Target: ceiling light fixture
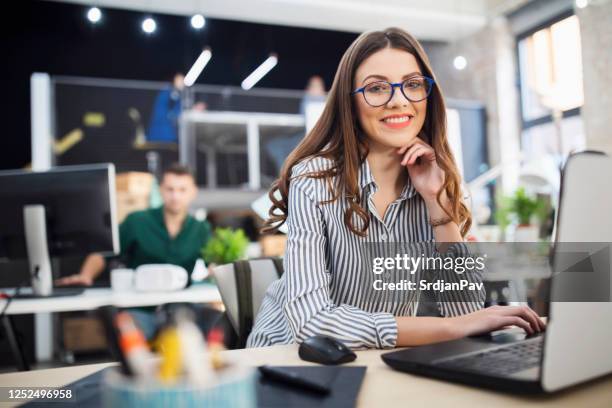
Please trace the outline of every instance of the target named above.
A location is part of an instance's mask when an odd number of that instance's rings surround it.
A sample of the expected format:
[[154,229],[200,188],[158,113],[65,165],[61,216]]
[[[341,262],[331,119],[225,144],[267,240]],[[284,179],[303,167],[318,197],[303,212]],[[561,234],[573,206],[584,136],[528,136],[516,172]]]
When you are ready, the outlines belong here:
[[278,61],[276,54],[271,54],[267,59],[246,78],[242,81],[241,86],[244,90],[249,90],[277,65]]
[[196,60],[193,65],[188,72],[184,79],[184,85],[188,87],[192,86],[195,82],[201,73],[204,68],[210,60],[212,56],[211,50],[209,48],[205,48]]

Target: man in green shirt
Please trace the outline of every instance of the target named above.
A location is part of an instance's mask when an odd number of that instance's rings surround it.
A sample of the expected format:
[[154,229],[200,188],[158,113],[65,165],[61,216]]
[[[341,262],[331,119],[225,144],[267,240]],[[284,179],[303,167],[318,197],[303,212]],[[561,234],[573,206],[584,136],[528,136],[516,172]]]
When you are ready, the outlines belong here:
[[202,247],[207,241],[210,235],[210,228],[208,223],[198,221],[189,215],[184,216],[182,223],[178,224],[176,235],[172,236],[170,232],[171,227],[168,223],[173,217],[165,205],[158,208],[135,212],[127,216],[125,220],[120,227],[120,240],[121,254],[128,268],[134,269],[143,264],[166,263],[181,266],[191,274]]
[[[129,269],[145,264],[171,264],[182,266],[190,275],[200,254],[200,250],[210,237],[211,229],[207,221],[198,221],[188,213],[189,207],[196,197],[197,189],[194,178],[188,168],[178,165],[173,165],[164,171],[160,185],[163,207],[134,212],[128,215],[119,228],[120,242],[120,257]],[[90,286],[106,267],[106,260],[101,254],[90,254],[85,260],[78,274],[65,277],[57,281],[57,285],[79,285]],[[153,311],[144,309],[131,310],[149,339],[155,332]]]

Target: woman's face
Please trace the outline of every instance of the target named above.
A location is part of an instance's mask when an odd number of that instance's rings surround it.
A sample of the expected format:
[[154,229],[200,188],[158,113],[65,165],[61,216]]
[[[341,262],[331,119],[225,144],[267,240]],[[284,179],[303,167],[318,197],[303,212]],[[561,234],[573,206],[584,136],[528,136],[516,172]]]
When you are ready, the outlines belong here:
[[[417,102],[412,102],[406,99],[399,88],[396,88],[392,98],[388,103],[378,107],[369,106],[362,93],[354,95],[360,126],[372,143],[384,147],[399,148],[407,145],[417,137],[424,123],[427,105],[427,99]],[[406,51],[392,48],[385,48],[373,54],[363,61],[356,71],[353,89],[357,89],[377,81],[386,81],[392,83],[399,83],[412,76],[423,75],[413,54]]]

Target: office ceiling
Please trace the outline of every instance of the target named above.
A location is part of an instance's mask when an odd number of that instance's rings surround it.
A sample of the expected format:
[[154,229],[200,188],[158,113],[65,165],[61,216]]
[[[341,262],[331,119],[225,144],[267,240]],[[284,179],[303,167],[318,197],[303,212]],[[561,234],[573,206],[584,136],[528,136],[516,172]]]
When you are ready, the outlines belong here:
[[90,6],[107,7],[133,10],[145,12],[181,15],[190,15],[199,12],[206,17],[249,22],[332,30],[350,32],[359,32],[391,26],[398,26],[406,29],[422,40],[451,41],[474,32],[485,25],[488,19],[513,10],[530,0],[436,0],[432,1],[414,0],[94,0],[53,0]]

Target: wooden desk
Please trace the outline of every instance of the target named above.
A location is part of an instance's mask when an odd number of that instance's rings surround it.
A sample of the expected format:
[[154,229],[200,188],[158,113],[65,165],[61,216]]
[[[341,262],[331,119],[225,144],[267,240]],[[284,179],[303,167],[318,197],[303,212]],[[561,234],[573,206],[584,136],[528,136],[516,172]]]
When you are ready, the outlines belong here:
[[[376,350],[357,351],[358,359],[350,365],[364,365],[368,367],[358,399],[358,407],[389,407],[410,406],[414,407],[429,406],[433,407],[450,406],[454,408],[487,406],[498,407],[523,407],[527,406],[548,407],[610,407],[612,400],[612,380],[611,376],[553,395],[533,396],[517,396],[420,377],[395,371],[385,365],[379,356],[386,351]],[[0,386],[62,386],[110,365],[108,363],[83,366],[15,373],[0,375]],[[312,365],[299,359],[296,345],[260,348],[229,351],[224,353],[227,358],[246,365],[255,366],[264,364],[283,365]]]

